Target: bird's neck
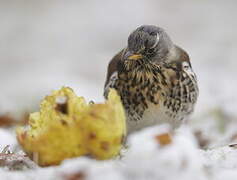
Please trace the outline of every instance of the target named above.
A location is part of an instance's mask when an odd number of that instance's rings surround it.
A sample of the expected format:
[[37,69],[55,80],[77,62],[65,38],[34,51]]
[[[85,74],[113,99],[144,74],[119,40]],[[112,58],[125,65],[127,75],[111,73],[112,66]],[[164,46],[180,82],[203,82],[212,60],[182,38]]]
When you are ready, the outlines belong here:
[[121,67],[119,68],[118,69],[118,75],[120,79],[129,80],[136,78],[141,79],[139,78],[143,77],[143,79],[148,79],[152,77],[152,74],[155,74],[161,71],[161,69],[159,65],[152,62],[150,62],[146,60],[141,59],[133,62],[123,62],[125,63],[118,65]]

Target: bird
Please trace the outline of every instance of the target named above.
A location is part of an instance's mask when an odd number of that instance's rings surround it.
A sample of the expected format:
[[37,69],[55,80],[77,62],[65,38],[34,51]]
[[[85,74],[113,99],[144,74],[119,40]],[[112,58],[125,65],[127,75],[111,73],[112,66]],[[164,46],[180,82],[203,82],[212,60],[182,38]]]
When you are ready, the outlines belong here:
[[181,124],[186,124],[190,116],[193,111],[198,98],[199,90],[196,75],[193,70],[188,53],[180,47],[173,43],[169,36],[163,28],[152,25],[142,25],[133,31],[128,37],[127,45],[112,58],[108,65],[106,81],[104,87],[104,95],[106,99],[110,88],[116,89],[121,98],[122,103],[125,111],[127,122],[127,130],[128,134],[150,126],[167,123],[174,129],[178,128]]

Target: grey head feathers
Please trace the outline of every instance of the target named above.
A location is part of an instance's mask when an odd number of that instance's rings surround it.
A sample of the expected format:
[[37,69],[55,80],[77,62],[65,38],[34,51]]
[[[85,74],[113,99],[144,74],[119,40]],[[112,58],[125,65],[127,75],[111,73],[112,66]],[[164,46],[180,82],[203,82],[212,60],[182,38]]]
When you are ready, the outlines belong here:
[[161,28],[156,26],[150,25],[144,25],[139,27],[129,35],[128,42],[127,50],[135,54],[142,54],[146,59],[146,56],[149,60],[160,59],[164,58],[168,53],[169,51],[173,46],[173,44],[167,33]]

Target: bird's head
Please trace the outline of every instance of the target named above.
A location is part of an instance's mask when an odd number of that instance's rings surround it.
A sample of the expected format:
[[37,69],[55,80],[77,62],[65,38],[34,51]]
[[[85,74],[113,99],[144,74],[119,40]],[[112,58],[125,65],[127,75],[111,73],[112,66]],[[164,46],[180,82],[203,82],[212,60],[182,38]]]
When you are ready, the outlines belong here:
[[129,35],[128,39],[128,43],[127,47],[124,51],[123,58],[121,59],[126,60],[137,60],[142,59],[146,61],[164,61],[169,51],[173,46],[173,44],[171,40],[165,31],[161,28],[151,25],[144,25],[139,27]]

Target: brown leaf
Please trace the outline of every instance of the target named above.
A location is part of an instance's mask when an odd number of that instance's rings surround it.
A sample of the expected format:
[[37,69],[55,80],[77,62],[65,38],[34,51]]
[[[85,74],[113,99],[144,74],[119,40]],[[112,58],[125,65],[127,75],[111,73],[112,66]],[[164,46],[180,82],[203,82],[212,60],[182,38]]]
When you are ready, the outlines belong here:
[[6,114],[5,115],[1,115],[0,118],[0,127],[8,127],[12,126],[16,124],[16,120],[13,118],[9,116],[11,115]]
[[8,114],[0,115],[0,127],[10,127],[18,125],[24,125],[28,124],[29,117],[29,113],[24,113],[20,119],[16,119],[12,117],[12,116]]
[[167,145],[172,143],[172,139],[169,133],[165,133],[155,136],[155,138],[160,145],[163,146]]
[[229,147],[237,149],[237,144],[230,144]]
[[69,175],[70,174],[64,175],[63,174],[64,180],[85,180],[85,174],[83,172],[79,171],[80,172],[73,173]]
[[201,132],[203,131],[198,130],[194,132],[194,136],[195,136],[198,142],[200,148],[205,148],[210,144],[210,140],[208,138],[204,137],[203,133]]

